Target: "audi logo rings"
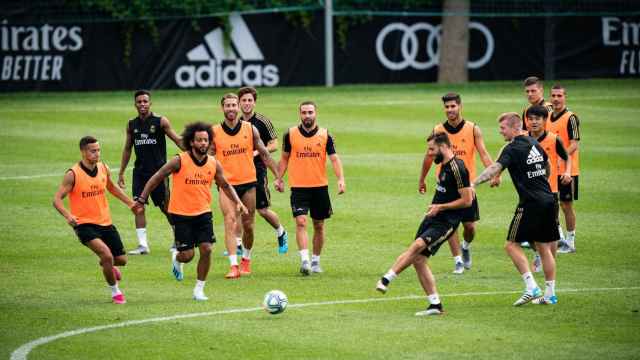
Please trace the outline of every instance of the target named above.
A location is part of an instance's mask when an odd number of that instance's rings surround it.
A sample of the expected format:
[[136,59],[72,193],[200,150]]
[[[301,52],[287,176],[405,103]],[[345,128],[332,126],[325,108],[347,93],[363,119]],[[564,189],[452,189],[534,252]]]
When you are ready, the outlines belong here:
[[[439,45],[441,41],[441,25],[434,26],[426,22],[416,23],[410,26],[400,22],[396,22],[387,25],[381,30],[376,39],[376,52],[379,60],[387,69],[396,71],[405,69],[408,67],[418,70],[425,70],[439,64]],[[469,22],[469,29],[479,31],[485,39],[486,45],[485,53],[478,59],[473,61],[469,61],[467,65],[468,69],[477,69],[487,64],[490,60],[493,54],[495,46],[494,39],[490,30],[483,24],[476,22]],[[395,61],[388,58],[384,51],[384,42],[389,33],[396,31],[403,33],[400,44],[401,59]],[[417,33],[425,30],[428,34],[426,42],[427,61],[417,61],[419,46]]]

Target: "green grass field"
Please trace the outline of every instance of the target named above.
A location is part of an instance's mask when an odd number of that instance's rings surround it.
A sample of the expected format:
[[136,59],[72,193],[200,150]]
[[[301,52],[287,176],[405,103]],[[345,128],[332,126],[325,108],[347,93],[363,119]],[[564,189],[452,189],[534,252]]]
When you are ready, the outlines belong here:
[[[303,278],[298,273],[299,261],[293,233],[288,256],[278,255],[274,233],[264,220],[257,218],[253,275],[234,281],[222,279],[229,266],[219,241],[205,291],[211,300],[198,304],[190,298],[195,279],[195,263],[187,264],[185,280],[180,284],[171,277],[168,247],[172,241],[171,231],[158,210],[147,211],[151,255],[129,258],[121,285],[129,303],[123,306],[112,305],[94,255],[79,243],[72,230],[50,204],[64,171],[79,159],[78,139],[89,133],[101,139],[103,161],[116,170],[120,160],[126,121],[135,115],[131,92],[0,94],[0,273],[0,357],[7,358],[24,343],[69,331],[145,319],[155,319],[66,337],[37,346],[28,354],[29,359],[235,358],[244,359],[305,358],[311,359],[538,358],[640,358],[640,140],[640,81],[634,80],[566,81],[569,106],[581,119],[581,165],[576,254],[559,255],[557,282],[559,305],[511,307],[524,285],[502,248],[517,196],[507,174],[500,189],[479,188],[481,218],[474,246],[474,267],[462,276],[452,275],[453,262],[446,246],[430,261],[447,314],[436,318],[414,318],[427,304],[411,267],[399,277],[384,298],[373,290],[376,281],[410,242],[433,193],[433,174],[429,176],[427,196],[417,194],[417,182],[427,134],[436,122],[444,120],[440,96],[451,89],[463,94],[464,116],[480,125],[493,158],[504,142],[497,132],[496,115],[506,111],[521,111],[525,101],[519,82],[474,83],[462,86],[417,85],[263,89],[259,95],[257,110],[271,117],[280,134],[298,122],[297,103],[310,98],[318,103],[318,122],[333,134],[346,171],[347,193],[337,197],[333,175],[330,186],[335,215],[327,223],[327,240],[322,259],[325,274]],[[192,120],[220,121],[222,116],[218,105],[222,90],[199,91],[155,91],[153,111],[168,116],[176,130]],[[128,250],[136,246],[133,218],[126,207],[110,196],[113,219]],[[282,289],[289,297],[291,307],[285,313],[274,317],[256,309],[269,289]],[[291,234],[294,230],[288,195],[272,192],[273,206]],[[223,236],[221,217],[216,203],[213,222],[219,239]]]

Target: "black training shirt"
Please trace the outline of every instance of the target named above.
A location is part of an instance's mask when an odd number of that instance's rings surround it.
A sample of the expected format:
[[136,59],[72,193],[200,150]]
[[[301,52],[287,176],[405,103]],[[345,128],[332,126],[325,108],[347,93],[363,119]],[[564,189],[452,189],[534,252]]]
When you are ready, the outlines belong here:
[[554,202],[554,196],[550,188],[548,180],[548,175],[545,166],[548,160],[547,154],[536,140],[529,136],[519,135],[504,147],[497,161],[504,168],[508,169],[510,176],[519,196],[519,204],[536,204]]

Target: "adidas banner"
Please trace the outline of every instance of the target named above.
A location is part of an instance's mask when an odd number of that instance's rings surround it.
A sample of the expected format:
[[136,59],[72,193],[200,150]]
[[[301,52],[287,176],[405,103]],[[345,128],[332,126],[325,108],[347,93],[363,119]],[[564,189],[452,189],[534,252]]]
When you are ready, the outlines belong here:
[[130,54],[126,56],[125,23],[39,24],[13,24],[8,21],[0,23],[0,89],[4,91],[39,90],[101,90],[132,89],[236,87],[247,85],[259,87],[269,87],[285,85],[321,85],[324,81],[324,64],[322,39],[317,36],[322,33],[322,22],[316,19],[307,30],[296,27],[287,21],[283,14],[247,15],[231,14],[228,23],[232,30],[227,33],[222,24],[212,19],[169,21],[156,22],[158,32],[156,38],[136,23],[132,34]]
[[[235,88],[245,85],[263,87],[324,84],[324,36],[322,12],[315,12],[308,27],[293,24],[282,14],[231,14],[225,24],[213,19],[156,21],[157,34],[138,24],[112,22],[66,24],[30,23],[26,20],[4,19],[0,24],[0,91],[55,90],[105,90],[146,88],[157,89]],[[470,47],[468,66],[470,80],[522,79],[533,74],[549,78],[633,77],[640,76],[640,17],[595,17],[472,18],[469,23]],[[391,83],[436,81],[441,43],[441,19],[430,17],[385,17],[372,18],[347,30],[345,42],[336,34],[334,55],[335,83]],[[134,28],[130,41],[125,40],[129,24]]]

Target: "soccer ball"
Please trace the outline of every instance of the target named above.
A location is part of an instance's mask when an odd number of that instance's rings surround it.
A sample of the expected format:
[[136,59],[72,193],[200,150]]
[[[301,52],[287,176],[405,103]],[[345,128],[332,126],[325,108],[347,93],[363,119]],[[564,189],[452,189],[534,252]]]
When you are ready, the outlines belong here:
[[283,312],[286,308],[288,303],[288,299],[286,295],[282,291],[278,290],[270,290],[265,296],[263,302],[263,308],[269,313],[275,315]]

